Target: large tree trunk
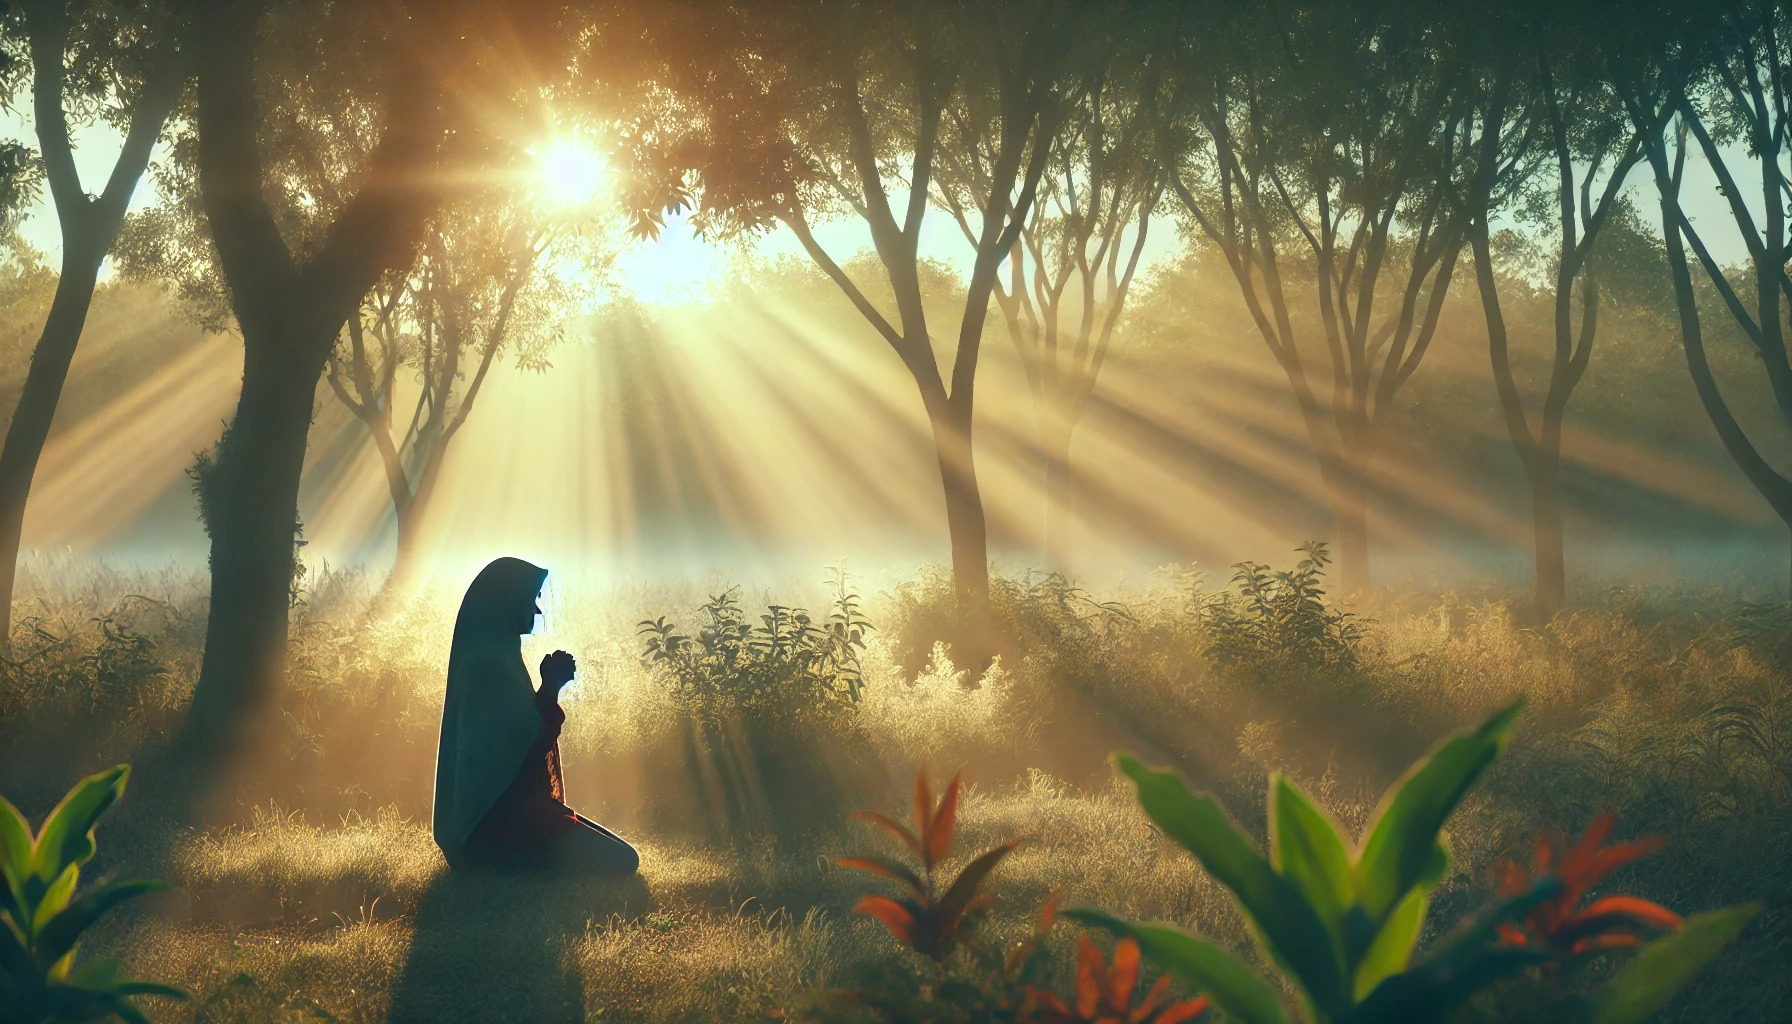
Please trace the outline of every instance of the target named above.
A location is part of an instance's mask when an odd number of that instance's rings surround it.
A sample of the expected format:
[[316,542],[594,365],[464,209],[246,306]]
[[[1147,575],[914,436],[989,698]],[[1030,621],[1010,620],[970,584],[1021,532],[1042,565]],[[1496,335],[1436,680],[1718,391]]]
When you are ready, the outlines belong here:
[[953,639],[958,666],[977,672],[986,667],[992,642],[990,613],[987,528],[974,459],[968,412],[961,413],[955,403],[930,403],[930,418],[941,475],[947,517],[957,605],[959,635]]
[[1538,451],[1526,468],[1531,495],[1534,548],[1534,605],[1536,622],[1546,625],[1565,605],[1565,551],[1559,465],[1559,452]]
[[100,258],[92,255],[86,239],[66,238],[63,264],[52,305],[31,360],[29,370],[0,454],[0,651],[9,648],[11,628],[11,606],[25,512],[32,482],[92,300]]
[[[245,322],[245,361],[243,387],[236,413],[224,436],[197,472],[202,515],[211,540],[212,595],[204,656],[186,728],[187,749],[209,763],[227,763],[255,733],[250,727],[279,692],[288,633],[298,519],[297,501],[316,387],[333,334],[322,337],[256,337],[261,333]],[[284,333],[280,326],[270,326],[267,333]]]
[[322,244],[303,265],[296,263],[264,198],[255,68],[264,3],[242,2],[213,5],[195,18],[196,45],[206,56],[199,70],[197,104],[199,184],[210,231],[244,342],[243,386],[235,416],[214,451],[196,466],[202,516],[211,539],[212,594],[204,658],[179,748],[187,755],[190,789],[208,789],[257,735],[283,675],[298,518],[297,499],[317,386],[337,335],[382,273],[408,259],[435,198],[425,183],[441,136],[439,92],[430,72],[407,50],[396,49],[385,131],[360,176],[358,190],[337,215]]

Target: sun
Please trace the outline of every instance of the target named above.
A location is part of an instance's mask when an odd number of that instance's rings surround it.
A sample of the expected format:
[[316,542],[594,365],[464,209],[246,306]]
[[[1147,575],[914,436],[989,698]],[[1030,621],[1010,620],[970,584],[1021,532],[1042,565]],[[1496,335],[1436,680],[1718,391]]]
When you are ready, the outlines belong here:
[[552,142],[539,152],[536,165],[537,186],[544,200],[560,206],[581,206],[593,201],[602,185],[606,170],[605,160],[596,149],[582,141],[562,138]]

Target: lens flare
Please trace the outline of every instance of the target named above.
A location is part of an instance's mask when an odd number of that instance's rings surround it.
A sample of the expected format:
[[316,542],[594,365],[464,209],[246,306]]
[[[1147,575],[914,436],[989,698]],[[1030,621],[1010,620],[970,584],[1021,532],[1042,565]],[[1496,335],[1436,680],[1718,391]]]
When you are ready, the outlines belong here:
[[537,162],[536,175],[540,192],[545,200],[558,206],[582,206],[596,198],[603,184],[606,168],[604,158],[590,145],[574,139],[557,139],[542,150]]

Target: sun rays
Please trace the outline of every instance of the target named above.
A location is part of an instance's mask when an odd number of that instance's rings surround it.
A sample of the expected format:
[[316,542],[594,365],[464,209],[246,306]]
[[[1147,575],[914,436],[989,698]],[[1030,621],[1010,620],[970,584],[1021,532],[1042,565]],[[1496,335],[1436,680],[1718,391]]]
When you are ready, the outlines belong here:
[[[603,576],[703,572],[722,564],[743,575],[805,574],[843,555],[862,565],[942,561],[946,548],[937,465],[915,387],[885,344],[822,297],[738,284],[697,301],[569,322],[547,373],[529,373],[501,361],[448,462],[422,536],[436,568],[448,576],[497,552],[517,552]],[[1143,571],[1169,561],[1217,566],[1272,555],[1330,530],[1324,492],[1276,368],[1244,338],[1176,357],[1121,349],[1107,370],[1074,446],[1073,571]],[[164,552],[176,533],[201,550],[186,470],[227,418],[241,368],[239,343],[222,335],[188,348],[57,431],[43,461],[25,532],[31,548]],[[1442,565],[1472,549],[1521,549],[1530,521],[1508,484],[1443,450],[1423,431],[1395,444],[1376,469],[1375,535],[1393,557],[1422,554]],[[1043,461],[1022,369],[999,333],[986,338],[976,434],[978,466],[996,559],[1010,569],[1039,564],[1044,537]],[[380,463],[364,429],[320,391],[300,503],[309,558],[379,566],[391,557],[393,520]],[[1721,523],[1757,530],[1765,517],[1742,482],[1690,452],[1637,441],[1586,421],[1570,430],[1565,453],[1584,492],[1641,495]],[[1429,385],[1443,394],[1485,386],[1479,353],[1461,344],[1438,355]],[[1498,452],[1498,427],[1446,410],[1449,432]],[[417,390],[401,380],[393,405],[409,410]]]

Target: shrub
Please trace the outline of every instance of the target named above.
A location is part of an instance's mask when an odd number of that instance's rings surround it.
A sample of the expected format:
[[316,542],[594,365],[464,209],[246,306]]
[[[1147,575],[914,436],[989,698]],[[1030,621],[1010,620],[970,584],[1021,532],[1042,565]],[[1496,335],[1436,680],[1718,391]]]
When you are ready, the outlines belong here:
[[94,824],[122,795],[130,768],[123,765],[82,780],[52,811],[34,838],[26,819],[8,802],[0,798],[0,868],[6,884],[0,893],[0,1022],[7,1024],[70,1024],[119,1017],[133,1024],[149,1024],[133,997],[146,994],[185,999],[180,990],[157,984],[118,979],[116,961],[94,961],[75,968],[74,961],[83,933],[110,909],[134,897],[167,887],[156,881],[109,881],[76,897],[80,868],[95,855]]
[[1324,543],[1314,541],[1295,549],[1304,556],[1291,571],[1277,571],[1264,564],[1248,561],[1235,564],[1232,585],[1237,592],[1223,591],[1208,596],[1200,608],[1209,639],[1204,653],[1218,663],[1256,670],[1345,670],[1357,668],[1368,624],[1352,614],[1326,605],[1323,585],[1326,567],[1332,560]]
[[695,637],[683,633],[664,617],[639,623],[643,660],[664,670],[678,704],[694,717],[711,722],[742,714],[759,720],[796,721],[858,702],[864,682],[860,657],[867,636],[875,627],[863,616],[859,597],[842,569],[833,573],[835,593],[829,615],[819,623],[803,608],[770,604],[758,624],[751,624],[737,597],[738,587],[714,596],[698,610],[702,620]]
[[768,825],[783,831],[833,819],[868,750],[853,712],[863,690],[862,652],[872,628],[843,568],[833,572],[834,598],[827,618],[818,621],[801,607],[770,605],[756,624],[749,620],[734,589],[713,596],[698,610],[702,621],[693,637],[663,617],[639,623],[643,663],[667,684],[670,701],[682,720],[677,757],[687,789],[665,803],[708,808],[712,813],[706,823],[718,837],[751,832]]

